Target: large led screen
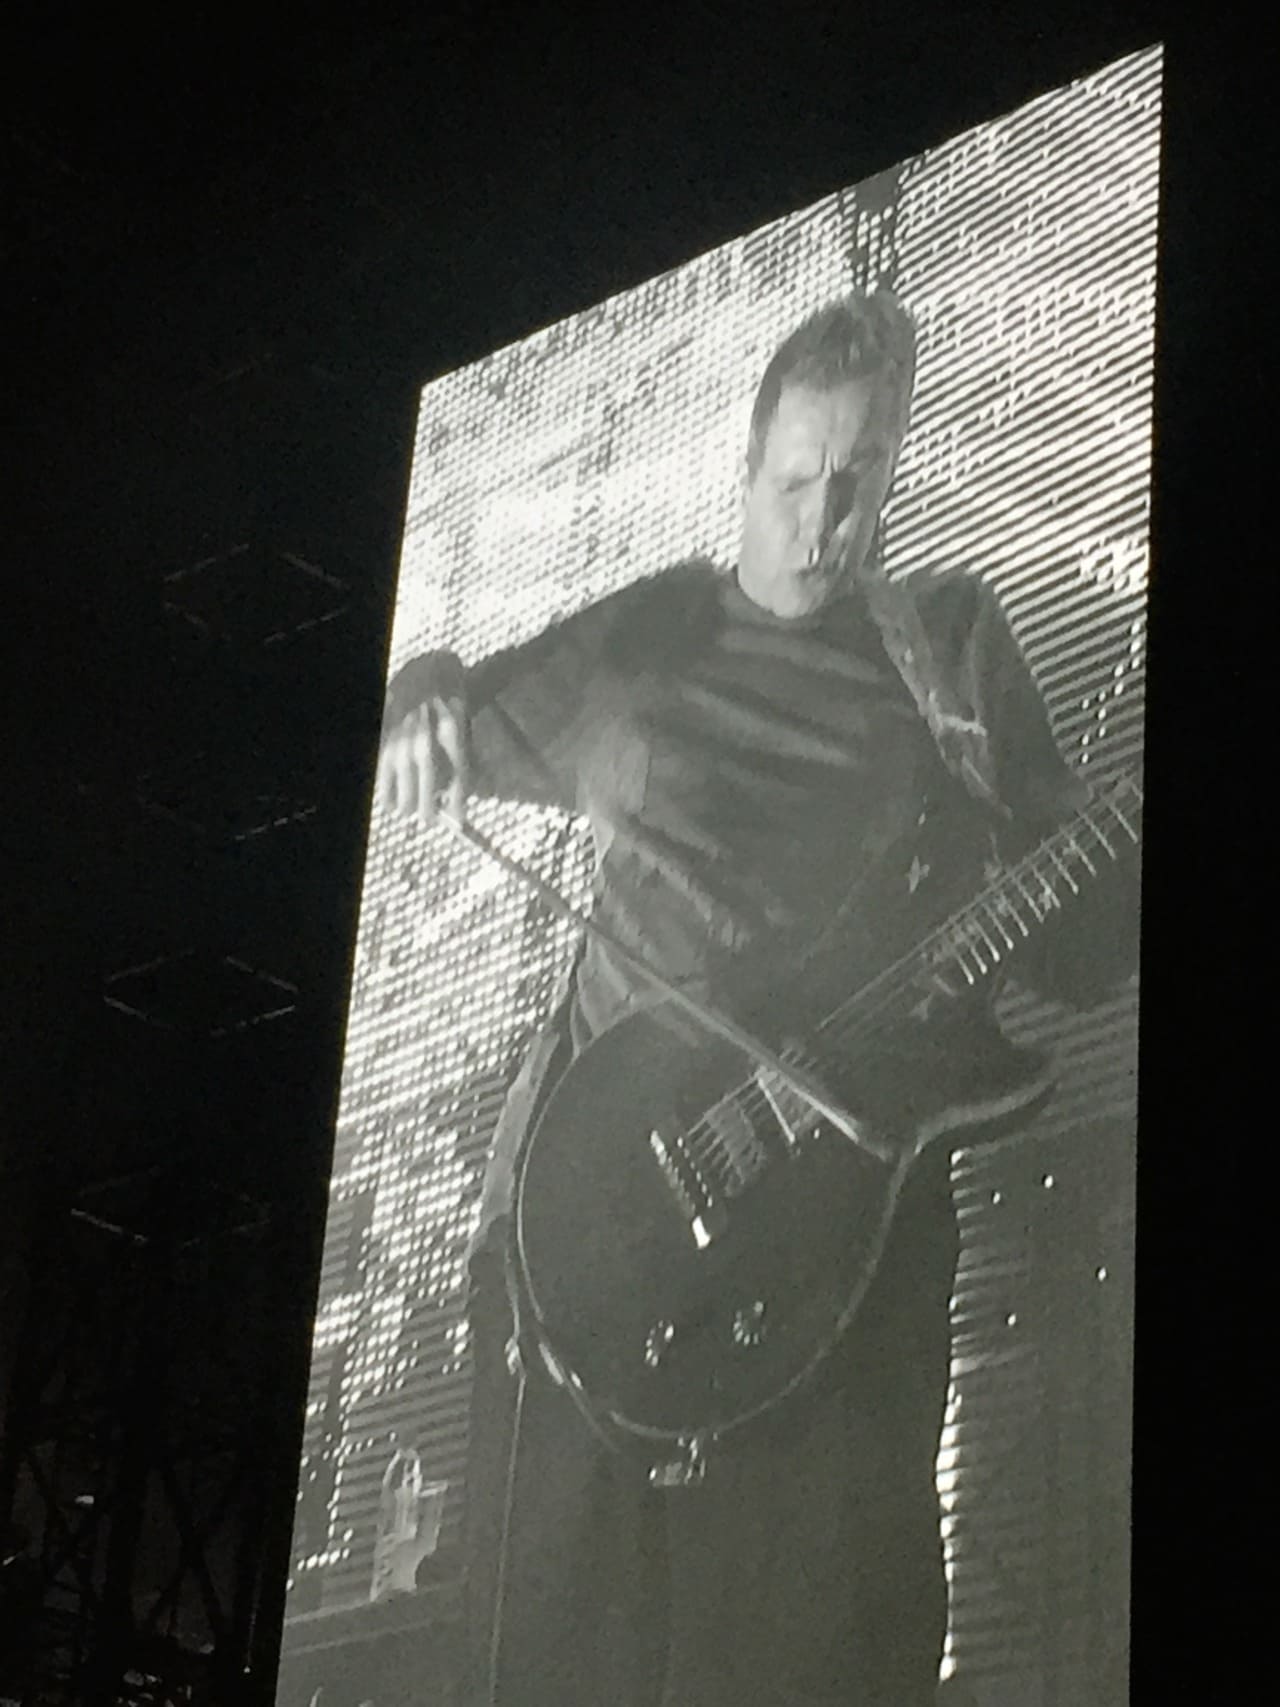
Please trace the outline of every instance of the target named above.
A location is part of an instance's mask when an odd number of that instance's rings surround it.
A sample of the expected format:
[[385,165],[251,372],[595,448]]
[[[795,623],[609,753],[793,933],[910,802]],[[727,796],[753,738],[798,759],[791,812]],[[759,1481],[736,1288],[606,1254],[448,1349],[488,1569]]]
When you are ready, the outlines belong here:
[[[748,427],[759,377],[780,340],[815,310],[855,288],[891,287],[917,326],[918,360],[910,424],[880,526],[884,572],[915,585],[963,572],[993,590],[1039,686],[1062,754],[1098,790],[1141,762],[1151,460],[1161,58],[1156,48],[1131,56],[426,385],[421,395],[388,669],[433,648],[451,648],[469,665],[666,566],[695,556],[734,572]],[[578,933],[519,882],[447,830],[373,812],[359,923],[289,1589],[281,1701],[390,1702],[369,1632],[412,1629],[460,1574],[471,1362],[463,1294],[483,1170],[505,1091],[571,964]],[[1000,1007],[1009,1032],[1050,1046],[1059,1062],[1056,1094],[1021,1130],[954,1150],[950,1173],[962,1244],[952,1308],[952,1382],[937,1478],[951,1592],[943,1678],[985,1707],[1125,1699],[1137,990],[1133,977],[1101,1006],[1074,1013],[1009,984]],[[583,821],[558,807],[476,801],[475,827],[580,907],[588,904],[595,853]],[[384,1531],[396,1499],[417,1498],[423,1517],[421,1564],[388,1573]]]

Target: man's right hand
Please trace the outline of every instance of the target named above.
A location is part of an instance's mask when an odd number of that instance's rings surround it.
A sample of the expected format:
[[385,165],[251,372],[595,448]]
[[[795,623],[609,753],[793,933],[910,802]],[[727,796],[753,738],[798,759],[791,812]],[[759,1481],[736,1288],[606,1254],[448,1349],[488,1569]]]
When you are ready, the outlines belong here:
[[469,777],[470,728],[463,666],[453,654],[441,653],[418,661],[414,682],[417,707],[384,727],[377,768],[374,802],[380,810],[402,817],[415,817],[424,825],[433,825],[441,808],[459,823],[465,822]]

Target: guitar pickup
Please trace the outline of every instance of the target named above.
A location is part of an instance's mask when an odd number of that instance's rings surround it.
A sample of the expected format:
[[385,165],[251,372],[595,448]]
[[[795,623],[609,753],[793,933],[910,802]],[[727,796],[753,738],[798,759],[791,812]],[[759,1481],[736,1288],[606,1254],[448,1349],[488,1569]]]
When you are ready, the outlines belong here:
[[678,1138],[668,1139],[654,1127],[649,1136],[649,1146],[698,1249],[706,1249],[727,1227],[727,1213],[712,1198],[695,1166],[689,1158]]

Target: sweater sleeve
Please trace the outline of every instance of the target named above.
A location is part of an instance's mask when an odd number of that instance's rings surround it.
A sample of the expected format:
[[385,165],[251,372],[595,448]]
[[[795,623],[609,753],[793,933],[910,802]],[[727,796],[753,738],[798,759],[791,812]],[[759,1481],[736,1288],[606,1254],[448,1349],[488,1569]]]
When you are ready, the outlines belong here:
[[[988,731],[998,794],[1011,819],[996,831],[1002,854],[1015,860],[1089,804],[1092,788],[1066,764],[1054,737],[1045,705],[1019,646],[994,595],[970,576],[960,586],[943,586],[939,603],[951,606],[944,616],[944,633],[949,631],[957,683]],[[1122,859],[1103,869],[1068,911],[1048,921],[1020,954],[1013,969],[1017,980],[1037,993],[1079,1010],[1105,1000],[1138,966],[1139,876],[1136,858]]]
[[410,659],[394,673],[387,687],[383,726],[388,732],[437,693],[465,696],[470,718],[471,792],[474,796],[557,806],[573,811],[591,694],[608,635],[618,618],[622,595],[614,594],[553,624],[532,639],[497,652],[467,668],[449,652],[431,652]]
[[707,618],[714,576],[707,564],[692,560],[638,580],[552,625],[530,640],[495,653],[466,669],[452,653],[430,653],[410,660],[395,673],[387,689],[383,727],[388,731],[435,693],[465,694],[471,726],[471,792],[475,795],[580,810],[584,774],[616,704],[615,685],[654,668],[697,635]]

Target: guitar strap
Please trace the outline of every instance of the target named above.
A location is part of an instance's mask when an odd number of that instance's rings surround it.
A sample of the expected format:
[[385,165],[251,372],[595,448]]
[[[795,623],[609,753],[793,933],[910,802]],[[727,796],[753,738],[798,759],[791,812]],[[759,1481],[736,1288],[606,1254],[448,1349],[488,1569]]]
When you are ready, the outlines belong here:
[[1003,818],[1010,815],[999,795],[989,733],[973,706],[964,700],[939,664],[912,590],[903,580],[891,580],[877,567],[868,567],[858,580],[886,650],[931,733],[943,763],[973,799]]
[[[929,730],[944,768],[985,814],[992,814],[1007,820],[1012,815],[998,793],[995,765],[987,727],[941,666],[910,586],[903,580],[889,580],[873,557],[856,580],[889,658]],[[803,972],[840,934],[861,903],[868,870],[874,870],[881,859],[899,845],[917,808],[909,801],[901,801],[901,811],[891,812],[870,844],[861,846],[858,869],[845,895],[815,939],[801,954],[798,967]]]

